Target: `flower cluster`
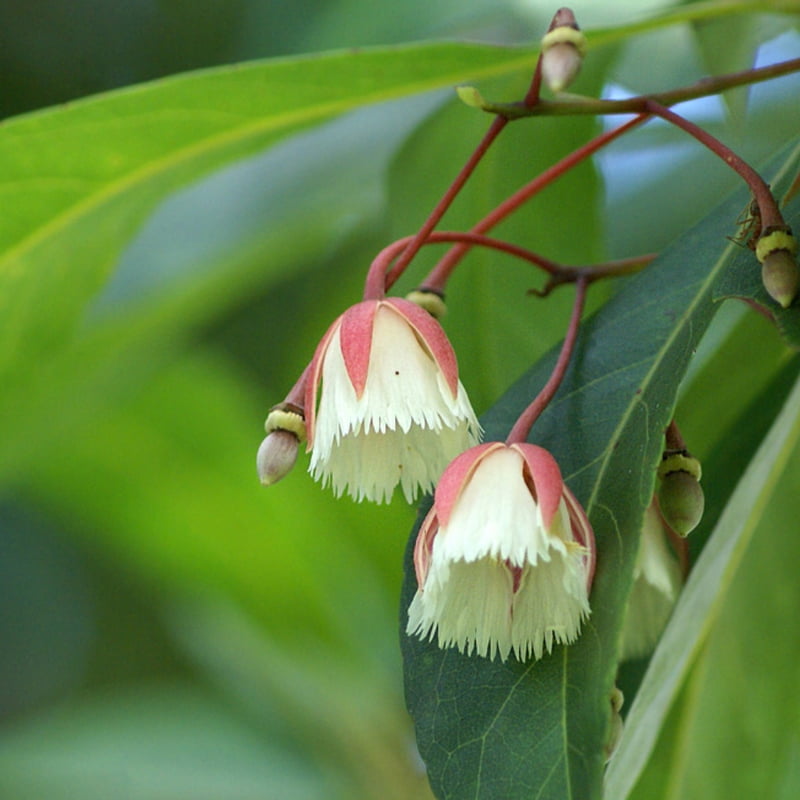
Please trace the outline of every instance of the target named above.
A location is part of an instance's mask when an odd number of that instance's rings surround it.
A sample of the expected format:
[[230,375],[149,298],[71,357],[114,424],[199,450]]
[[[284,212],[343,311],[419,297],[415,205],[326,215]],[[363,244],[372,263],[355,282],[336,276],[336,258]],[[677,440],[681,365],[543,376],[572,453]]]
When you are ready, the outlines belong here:
[[273,483],[292,467],[298,443],[307,441],[311,474],[339,496],[345,492],[356,500],[388,501],[398,485],[408,501],[435,488],[434,507],[419,532],[414,558],[419,587],[408,613],[407,633],[489,658],[539,659],[556,645],[574,642],[589,611],[589,596],[595,561],[594,535],[585,513],[564,482],[554,457],[543,448],[523,442],[477,444],[481,429],[460,381],[455,353],[437,319],[411,301],[395,298],[366,299],[345,311],[324,334],[303,377],[286,401],[272,411],[266,425],[268,435],[259,451],[258,466],[263,484]]
[[[265,426],[267,435],[256,455],[261,483],[271,486],[293,468],[300,444],[306,443],[312,476],[339,496],[347,494],[356,501],[389,502],[398,487],[408,501],[435,490],[433,507],[419,531],[414,558],[418,587],[408,611],[406,634],[487,658],[541,659],[558,645],[573,644],[590,612],[589,599],[596,560],[594,535],[585,511],[564,482],[558,464],[548,451],[527,442],[532,426],[553,397],[565,375],[577,337],[588,284],[597,277],[629,270],[628,261],[598,268],[593,277],[589,268],[569,269],[524,248],[487,236],[487,232],[552,180],[628,128],[605,134],[548,170],[547,180],[533,179],[467,232],[435,231],[451,202],[510,118],[500,115],[416,234],[388,245],[373,261],[366,277],[363,300],[342,313],[325,332],[306,370],[283,402],[271,410]],[[509,254],[539,266],[551,275],[545,292],[562,282],[575,282],[576,292],[572,315],[559,358],[548,381],[512,427],[505,441],[480,444],[481,428],[460,380],[455,353],[438,321],[444,312],[444,287],[460,259],[474,245]],[[571,10],[558,10],[542,43],[541,55],[520,109],[536,110],[542,80],[556,93],[566,89],[579,71],[586,44]],[[386,294],[423,245],[439,242],[454,245],[417,290],[403,300]],[[475,90],[467,97],[484,106]]]
[[[488,235],[496,226],[554,180],[648,118],[657,116],[696,138],[742,177],[753,196],[734,241],[753,250],[760,265],[764,290],[784,309],[793,304],[800,289],[797,242],[765,180],[727,146],[670,108],[676,101],[712,93],[793,70],[792,62],[711,79],[683,89],[599,103],[578,95],[542,102],[541,86],[562,94],[578,76],[588,44],[570,8],[560,8],[541,42],[540,55],[524,98],[514,103],[490,103],[473,87],[460,87],[459,97],[493,116],[489,129],[417,232],[385,247],[372,262],[366,278],[362,301],[343,312],[326,331],[299,382],[266,419],[266,436],[257,454],[257,471],[264,486],[278,482],[292,469],[302,443],[310,454],[309,473],[337,496],[346,494],[357,501],[389,502],[398,488],[410,503],[420,494],[435,491],[433,507],[420,528],[414,558],[418,587],[408,611],[407,634],[488,658],[540,659],[558,646],[574,643],[587,616],[596,558],[594,535],[585,510],[565,484],[554,456],[529,441],[534,423],[556,394],[566,374],[578,334],[588,285],[597,280],[641,269],[656,256],[648,254],[586,266],[567,267],[513,242]],[[438,320],[443,315],[445,286],[462,257],[473,247],[487,248],[535,265],[549,275],[543,290],[531,290],[543,298],[561,284],[575,284],[573,312],[558,359],[548,379],[502,441],[480,444],[481,428],[461,382],[455,354]],[[624,652],[637,654],[652,646],[674,603],[681,575],[664,541],[684,537],[700,522],[704,507],[700,463],[687,451],[673,421],[667,429],[655,503],[647,513],[635,572]],[[437,226],[500,132],[514,119],[572,111],[579,113],[635,112],[629,121],[590,140],[517,189],[467,231],[442,231]],[[453,245],[416,290],[405,299],[386,296],[423,245]],[[684,575],[688,558],[686,548],[678,551]]]

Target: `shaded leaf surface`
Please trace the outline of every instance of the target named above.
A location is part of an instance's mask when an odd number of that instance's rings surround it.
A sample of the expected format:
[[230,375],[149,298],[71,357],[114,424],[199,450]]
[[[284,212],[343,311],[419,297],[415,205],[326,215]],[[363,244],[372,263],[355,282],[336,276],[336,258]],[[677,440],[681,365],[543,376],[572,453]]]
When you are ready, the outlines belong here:
[[[439,649],[435,644],[402,635],[407,701],[416,723],[419,744],[436,795],[445,798],[592,798],[600,795],[604,744],[623,608],[629,590],[642,514],[652,495],[655,469],[663,447],[663,431],[672,415],[677,389],[692,354],[716,310],[715,287],[726,272],[745,268],[727,234],[747,195],[740,191],[669,249],[584,325],[571,368],[557,397],[534,427],[531,440],[553,451],[572,490],[587,509],[598,540],[598,563],[591,601],[593,613],[576,645],[557,649],[538,663],[494,662]],[[546,380],[554,360],[552,356],[534,367],[484,418],[487,439],[504,438],[513,421]],[[793,175],[800,152],[778,159],[765,173],[778,190]],[[408,547],[402,608],[406,609],[417,587]]]

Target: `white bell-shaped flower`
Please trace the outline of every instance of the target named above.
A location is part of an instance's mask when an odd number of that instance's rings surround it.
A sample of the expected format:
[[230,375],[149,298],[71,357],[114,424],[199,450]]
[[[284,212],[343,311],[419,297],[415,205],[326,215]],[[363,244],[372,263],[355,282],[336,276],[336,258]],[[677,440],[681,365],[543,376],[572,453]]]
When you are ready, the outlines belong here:
[[449,461],[479,440],[480,427],[458,375],[456,356],[439,322],[415,304],[397,297],[362,302],[345,311],[331,326],[320,343],[313,358],[306,387],[305,410],[311,459],[309,468],[314,478],[332,487],[337,497],[346,491],[355,500],[388,501],[399,483],[408,502],[413,501],[419,491],[431,491]]
[[593,532],[583,509],[563,482],[557,463],[550,453],[537,445],[492,443],[471,448],[453,461],[445,471],[436,489],[433,507],[421,526],[415,549],[415,567],[419,588],[409,608],[407,634],[436,640],[441,647],[455,646],[464,653],[505,660],[512,651],[519,660],[539,659],[556,644],[570,644],[577,638],[583,621],[590,613],[588,595],[594,571],[595,547]]

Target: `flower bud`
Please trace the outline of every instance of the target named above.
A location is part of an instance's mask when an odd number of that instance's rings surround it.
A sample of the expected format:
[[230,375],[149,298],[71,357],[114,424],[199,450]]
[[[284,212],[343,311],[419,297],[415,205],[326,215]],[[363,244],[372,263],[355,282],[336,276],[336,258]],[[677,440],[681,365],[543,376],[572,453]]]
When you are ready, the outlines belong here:
[[762,279],[764,287],[770,296],[784,308],[792,304],[800,286],[800,272],[795,260],[798,250],[798,244],[790,229],[783,227],[772,227],[765,230],[759,238],[756,247],[756,255],[762,266]]
[[438,292],[428,289],[415,289],[406,295],[406,299],[422,308],[439,321],[446,314],[446,305],[443,297]]
[[680,536],[685,537],[695,528],[702,518],[704,507],[704,494],[699,482],[701,475],[700,462],[685,451],[673,452],[668,451],[664,456],[658,471],[661,482],[658,493],[659,508],[664,521]]
[[265,423],[266,436],[259,448],[257,455],[257,470],[261,483],[266,486],[276,483],[288,474],[293,467],[297,457],[299,445],[306,437],[306,429],[302,409],[289,403],[284,403],[272,408]]
[[579,29],[572,12],[567,9],[560,9],[554,18],[552,27],[541,41],[541,68],[544,81],[554,93],[562,92],[572,83],[580,70],[586,49],[586,39]]
[[257,457],[257,469],[260,481],[265,486],[269,486],[279,481],[291,471],[297,458],[299,443],[297,436],[293,433],[283,430],[274,430],[266,436],[258,450]]
[[762,281],[765,289],[770,296],[784,308],[789,308],[797,294],[800,287],[800,270],[790,252],[784,249],[773,251],[766,255],[762,263]]
[[485,109],[486,102],[479,90],[476,87],[468,85],[456,86],[456,93],[460,100],[466,105],[472,108]]

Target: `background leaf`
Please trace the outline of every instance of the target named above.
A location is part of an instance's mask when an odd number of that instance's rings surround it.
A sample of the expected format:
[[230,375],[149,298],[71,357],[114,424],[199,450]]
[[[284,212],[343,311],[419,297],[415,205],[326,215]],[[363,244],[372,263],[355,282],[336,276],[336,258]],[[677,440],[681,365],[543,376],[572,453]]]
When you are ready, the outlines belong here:
[[[80,102],[58,110],[33,114],[7,123],[0,132],[0,169],[6,177],[0,195],[14,211],[0,221],[0,303],[7,330],[0,345],[0,373],[33,359],[68,337],[81,307],[96,292],[124,244],[159,199],[182,184],[236,158],[242,158],[305,126],[360,105],[522,67],[531,60],[531,52],[445,43],[351,54],[338,52],[323,58],[290,59],[175,77],[146,86]],[[37,310],[43,304],[53,310],[44,325]]]
[[[742,639],[741,620],[735,617],[736,604],[752,599],[754,587],[747,577],[758,573],[758,565],[748,564],[737,587],[730,586],[757,527],[764,531],[770,550],[775,546],[770,513],[764,513],[800,437],[800,384],[797,384],[722,515],[713,536],[694,569],[653,659],[627,720],[631,735],[624,735],[609,768],[606,789],[608,796],[623,799],[628,795],[650,753],[669,707],[725,603],[724,620],[715,628],[713,640],[695,664],[695,674],[690,691],[692,709],[683,708],[682,726],[697,724],[695,720],[711,721],[699,708],[719,706],[720,696],[746,698],[761,685],[751,655],[744,658],[739,649],[744,645],[758,654],[758,638],[766,633],[762,619],[746,616],[753,624],[753,635]],[[720,734],[711,737],[682,727],[680,750],[693,753],[692,759],[674,764],[665,797],[686,796],[676,788],[685,783],[687,764],[695,790],[722,791],[727,782],[718,774],[702,776],[719,759]],[[781,675],[797,653],[797,637],[790,633],[769,657],[778,662]],[[736,738],[749,727],[737,721],[724,727]],[[793,729],[797,704],[788,699],[789,729]],[[690,739],[714,757],[707,761],[686,742]],[[729,714],[744,713],[740,702],[723,706]],[[779,608],[786,598],[777,592],[773,601]],[[772,709],[780,708],[774,697],[764,705]],[[778,689],[767,682],[762,685],[767,693]],[[787,473],[788,482],[796,473],[796,463]],[[765,558],[774,565],[772,552],[755,558]],[[754,709],[757,719],[759,703],[744,705]],[[738,744],[727,751],[729,756],[738,750]],[[776,725],[778,731],[787,729],[786,723]],[[778,742],[785,738],[776,731]],[[770,643],[762,652],[774,649]],[[787,686],[784,678],[778,685]],[[777,632],[771,628],[771,639]]]
[[109,697],[55,710],[0,738],[0,790],[5,796],[27,800],[74,797],[77,791],[82,798],[125,797],[134,800],[180,800],[187,797],[208,800],[224,796],[233,800],[253,800],[263,797],[265,791],[288,800],[310,800],[324,796],[335,796],[335,787],[321,775],[310,772],[306,763],[286,749],[268,748],[257,732],[238,721],[214,698],[176,686],[162,686],[120,696]]

